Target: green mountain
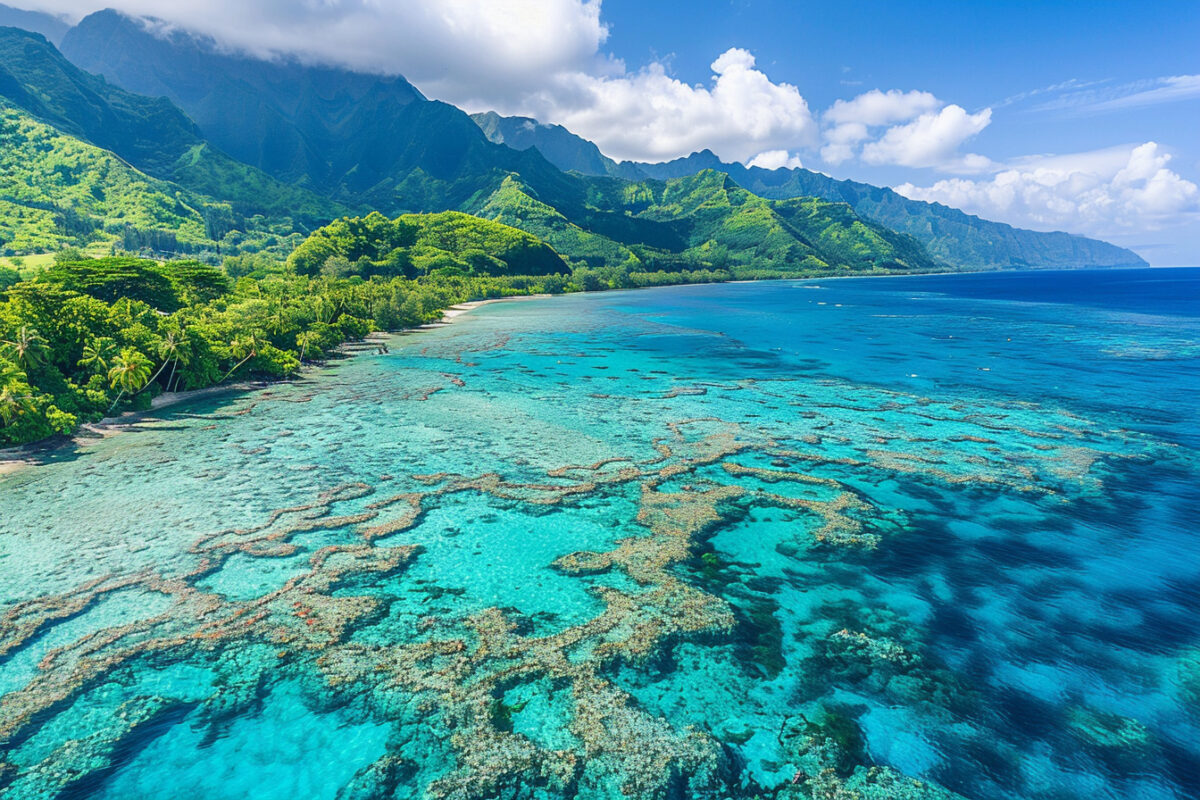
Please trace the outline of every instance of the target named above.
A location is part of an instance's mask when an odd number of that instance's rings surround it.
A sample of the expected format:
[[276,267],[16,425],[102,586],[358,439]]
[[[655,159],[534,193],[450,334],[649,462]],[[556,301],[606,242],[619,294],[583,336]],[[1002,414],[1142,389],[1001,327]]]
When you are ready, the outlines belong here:
[[[165,94],[197,119],[204,134],[283,180],[291,180],[349,204],[378,210],[387,215],[457,209],[513,225],[544,239],[570,260],[594,266],[626,264],[639,269],[706,269],[721,265],[758,268],[772,272],[793,268],[874,268],[883,264],[927,268],[940,267],[910,241],[858,220],[848,209],[824,203],[799,213],[800,203],[773,205],[744,192],[736,199],[711,176],[697,182],[713,195],[684,209],[673,202],[684,184],[641,184],[562,173],[533,148],[516,149],[489,140],[473,119],[451,105],[427,100],[401,79],[383,79],[292,63],[272,64],[217,52],[210,43],[182,33],[159,39],[135,20],[111,11],[86,17],[64,40],[64,50],[77,62],[132,90]],[[823,218],[826,228],[886,246],[866,258],[817,235],[812,216]],[[302,152],[287,145],[287,159],[266,147],[274,140],[304,143]],[[548,128],[550,137],[567,145],[579,140],[563,129]],[[605,162],[594,146],[584,144],[596,164]],[[754,229],[755,241],[738,238]],[[256,103],[238,100],[249,92]],[[237,140],[253,132],[257,141]]]
[[762,197],[777,199],[816,197],[849,204],[862,218],[911,236],[924,245],[933,257],[959,269],[990,269],[1020,267],[1095,267],[1146,266],[1146,262],[1131,251],[1101,241],[1059,232],[1034,232],[986,220],[940,204],[910,200],[892,190],[848,180],[840,180],[803,168],[770,170],[723,162],[708,149],[685,158],[659,164],[616,162],[602,155],[595,145],[559,126],[546,126],[524,117],[501,117],[491,112],[473,117],[490,139],[518,148],[536,148],[559,168],[589,175],[618,176],[634,180],[679,178],[709,169],[729,174],[739,185]]
[[86,16],[64,39],[63,52],[78,66],[101,75],[131,92],[168,97],[194,119],[205,137],[233,156],[285,182],[302,185],[341,202],[379,209],[389,214],[456,208],[481,191],[493,191],[511,171],[554,179],[559,171],[537,153],[519,151],[491,143],[465,113],[447,104],[428,100],[402,78],[386,78],[294,63],[274,63],[217,52],[211,42],[182,33],[163,39],[147,31],[137,20],[110,10]]
[[[626,262],[634,270],[727,269],[744,276],[780,275],[802,271],[846,270],[859,272],[945,269],[914,240],[860,219],[847,205],[809,198],[774,201],[758,197],[735,184],[727,175],[710,170],[684,178],[633,183],[617,179],[594,179],[588,182],[587,206],[571,218],[536,198],[536,192],[512,177],[474,212],[534,233],[565,253],[595,266]],[[623,220],[622,231],[613,231],[605,226],[613,220]]]
[[[244,193],[230,189],[241,165],[210,145],[191,145],[192,159],[180,159],[178,143],[211,140],[296,192],[305,188],[350,208],[379,210],[388,216],[455,209],[513,225],[544,239],[572,262],[596,267],[623,264],[642,270],[734,269],[774,275],[797,269],[889,270],[1117,264],[1137,262],[1135,255],[1106,244],[1060,234],[1040,234],[986,222],[943,207],[909,201],[888,190],[836,181],[807,171],[766,172],[722,163],[709,153],[664,165],[615,164],[591,144],[560,127],[486,113],[472,118],[450,105],[428,100],[402,78],[383,78],[293,63],[270,63],[219,52],[211,42],[180,32],[161,39],[132,18],[108,10],[88,16],[64,38],[64,51],[80,64],[133,91],[165,95],[155,101],[117,89],[101,78],[64,69],[51,55],[41,54],[55,69],[41,68],[61,88],[51,92],[55,107],[32,111],[66,130],[74,123],[82,136],[96,137],[89,106],[76,95],[98,95],[156,135],[140,137],[124,130],[106,145],[148,171],[210,196],[237,202]],[[261,185],[252,193],[261,199],[276,193]]]
[[40,252],[68,246],[82,247],[104,240],[126,242],[126,227],[143,234],[155,231],[172,238],[187,251],[212,242],[206,234],[205,215],[230,214],[229,206],[214,207],[170,184],[143,174],[112,153],[62,133],[0,99],[0,250],[8,252]]
[[114,153],[144,173],[229,202],[240,216],[259,214],[294,218],[300,226],[312,227],[345,213],[347,209],[304,189],[271,178],[268,174],[235,160],[208,143],[186,114],[164,97],[152,98],[128,92],[74,66],[41,35],[12,28],[0,28],[0,97],[60,131]]
[[304,189],[281,182],[222,153],[201,138],[195,124],[167,99],[136,96],[76,68],[41,35],[13,28],[0,28],[0,213],[0,250],[7,254],[41,252],[66,246],[143,251],[165,254],[211,252],[215,255],[268,250],[284,255],[313,228],[350,210]]
[[858,214],[879,224],[910,235],[924,244],[933,256],[961,269],[992,269],[1017,267],[1058,268],[1147,266],[1147,262],[1131,251],[1102,241],[1060,232],[1036,232],[986,220],[941,204],[910,200],[890,189],[848,180],[840,180],[803,168],[769,170],[722,162],[709,150],[665,164],[636,164],[640,171],[659,178],[690,174],[701,168],[721,169],[748,190],[769,198],[815,196],[849,204]]
[[214,255],[267,251],[283,256],[302,239],[306,230],[286,216],[240,216],[231,204],[138,171],[121,157],[42,122],[0,97],[0,256],[46,252],[72,247],[101,252],[120,250],[168,255],[209,252]]

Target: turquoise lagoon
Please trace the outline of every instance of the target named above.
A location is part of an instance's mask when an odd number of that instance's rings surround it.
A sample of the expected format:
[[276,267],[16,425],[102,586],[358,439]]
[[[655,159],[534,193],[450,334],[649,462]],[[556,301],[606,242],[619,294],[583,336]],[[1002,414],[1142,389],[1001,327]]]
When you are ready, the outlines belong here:
[[608,293],[487,306],[449,326],[394,337],[388,354],[361,354],[295,383],[197,404],[0,479],[0,795],[9,798],[541,798],[545,797],[1186,798],[1200,797],[1200,425],[1200,270],[1147,270],[780,282]]

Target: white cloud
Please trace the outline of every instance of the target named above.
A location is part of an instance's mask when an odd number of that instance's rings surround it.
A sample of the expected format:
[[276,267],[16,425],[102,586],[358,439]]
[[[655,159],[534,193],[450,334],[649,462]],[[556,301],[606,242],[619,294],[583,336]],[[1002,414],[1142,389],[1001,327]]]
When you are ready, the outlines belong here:
[[835,166],[853,158],[856,153],[856,145],[870,137],[870,132],[865,124],[858,122],[846,122],[825,130],[823,136],[826,143],[821,149],[821,157],[827,163]]
[[867,164],[930,168],[959,173],[979,172],[987,169],[992,162],[983,156],[958,152],[961,145],[987,127],[992,119],[990,108],[971,115],[958,105],[947,105],[928,92],[891,90],[886,92],[877,89],[859,95],[851,100],[838,100],[822,115],[824,144],[821,149],[822,159],[828,164],[837,165],[857,157]]
[[707,147],[726,160],[745,161],[767,151],[793,149],[815,143],[817,127],[806,101],[794,85],[774,82],[757,67],[752,53],[735,47],[720,55],[712,64],[713,77],[707,85],[689,85],[669,75],[662,63],[654,62],[640,72],[602,76],[578,72],[557,75],[551,88],[521,99],[510,111],[528,113],[544,120],[556,122],[597,143],[607,155],[619,159],[656,161],[679,157]]
[[786,149],[766,151],[757,155],[746,164],[750,167],[758,167],[769,170],[782,169],[797,169],[803,166],[799,156],[791,155]]
[[1166,167],[1172,157],[1155,141],[1137,145],[1070,155],[1026,158],[1009,165],[987,179],[973,180],[958,178],[939,181],[925,188],[908,183],[895,187],[897,192],[912,199],[938,202],[989,218],[1019,226],[1045,230],[1058,229],[1108,238],[1120,231],[1141,232],[1200,222],[1200,188]]
[[931,93],[918,91],[902,92],[897,90],[881,91],[876,89],[859,95],[851,100],[838,100],[822,115],[825,120],[836,125],[856,123],[868,126],[878,126],[911,120],[917,116],[940,108],[943,104]]
[[975,154],[960,155],[957,150],[965,141],[975,136],[991,123],[991,110],[987,109],[971,115],[961,107],[953,104],[944,107],[940,111],[924,113],[910,123],[889,128],[882,137],[863,146],[861,160],[874,165],[889,164],[912,167],[934,167],[953,172],[979,172],[987,169],[991,163],[989,159]]
[[543,83],[545,76],[570,70],[603,71],[612,67],[598,54],[609,33],[600,18],[601,0],[320,0],[207,0],[198,3],[179,0],[8,0],[20,5],[78,18],[106,6],[134,16],[156,17],[164,27],[175,27],[211,37],[224,48],[263,58],[295,57],[308,62],[334,64],[368,72],[403,75],[432,96],[459,103],[482,97],[505,97]]

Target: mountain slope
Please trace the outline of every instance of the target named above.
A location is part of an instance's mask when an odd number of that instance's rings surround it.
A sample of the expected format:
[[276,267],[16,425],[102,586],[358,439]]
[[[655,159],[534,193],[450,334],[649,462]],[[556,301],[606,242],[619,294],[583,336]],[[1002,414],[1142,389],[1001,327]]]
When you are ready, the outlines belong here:
[[302,189],[271,179],[267,174],[236,161],[208,143],[186,114],[164,97],[153,98],[130,93],[74,66],[42,36],[13,28],[0,28],[0,97],[60,131],[115,153],[146,174],[231,202],[242,215],[262,214],[291,217],[310,227],[345,213],[347,209]]
[[1007,224],[988,221],[944,205],[911,200],[890,189],[848,180],[838,180],[806,169],[785,169],[769,170],[722,162],[709,150],[664,164],[638,164],[636,168],[659,179],[690,174],[701,168],[721,169],[750,191],[771,198],[814,196],[847,203],[864,217],[892,229],[909,234],[923,243],[933,256],[963,269],[989,269],[1011,267],[1040,267],[1051,268],[1147,266],[1146,262],[1130,250],[1101,241],[1060,232],[1038,232],[1016,228]]
[[0,98],[0,256],[52,251],[69,246],[106,252],[113,249],[166,255],[209,251],[215,254],[272,250],[283,255],[303,237],[289,218],[239,218],[231,205],[150,176],[134,168],[117,155],[55,129]]
[[335,179],[338,166],[325,158],[335,144],[354,138],[381,107],[398,108],[425,98],[404,79],[361,75],[340,70],[263,61],[218,52],[210,41],[179,32],[162,38],[146,31],[140,22],[108,9],[88,16],[63,39],[62,51],[74,64],[139,94],[168,97],[187,112],[217,147],[288,182],[307,179],[323,190]]
[[63,52],[76,64],[134,92],[167,96],[196,120],[204,136],[233,155],[283,181],[302,185],[343,202],[370,206],[391,214],[409,211],[436,211],[461,205],[477,193],[494,191],[510,171],[555,180],[558,170],[538,154],[492,144],[466,114],[451,105],[428,100],[402,78],[387,78],[295,63],[272,63],[218,52],[210,41],[179,33],[160,39],[135,19],[106,10],[86,17],[64,38]]
[[1133,252],[1105,242],[1060,232],[1037,232],[1015,228],[1007,224],[988,221],[943,205],[910,200],[889,189],[847,180],[839,180],[803,168],[770,170],[724,162],[708,150],[674,161],[656,164],[617,162],[601,155],[595,145],[559,126],[547,126],[522,117],[503,117],[490,113],[473,116],[488,137],[518,148],[536,148],[559,168],[589,175],[618,176],[634,180],[680,178],[708,169],[727,173],[741,186],[764,198],[785,199],[810,196],[849,204],[860,216],[893,230],[910,235],[927,247],[933,257],[961,269],[987,269],[1021,267],[1084,267],[1145,266],[1146,262]]
[[[634,270],[728,269],[741,276],[835,271],[868,272],[945,269],[914,240],[862,220],[846,205],[811,198],[774,201],[758,197],[733,183],[727,175],[709,170],[686,178],[635,183],[614,179],[595,179],[589,183],[588,207],[571,218],[536,197],[536,192],[512,177],[477,210],[477,214],[528,230],[554,245],[558,250],[595,266],[624,262]],[[620,240],[603,234],[604,223],[615,218],[626,221]]]
[[565,171],[575,171],[587,175],[622,177],[641,179],[648,176],[629,170],[624,170],[613,160],[605,156],[595,144],[572,133],[562,126],[544,124],[527,117],[503,117],[493,111],[470,115],[490,141],[519,150],[525,150],[536,147],[552,164]]

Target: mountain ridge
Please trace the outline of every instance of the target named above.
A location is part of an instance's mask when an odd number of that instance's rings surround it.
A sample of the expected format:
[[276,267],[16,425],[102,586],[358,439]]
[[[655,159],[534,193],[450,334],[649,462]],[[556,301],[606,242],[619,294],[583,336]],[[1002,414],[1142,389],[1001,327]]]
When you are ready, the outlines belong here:
[[[707,150],[664,164],[618,163],[563,127],[489,113],[470,116],[451,105],[428,99],[402,77],[385,78],[289,62],[268,62],[218,51],[212,41],[181,32],[161,35],[137,19],[111,10],[90,14],[63,39],[77,76],[57,61],[62,54],[34,53],[54,79],[48,94],[66,107],[41,108],[36,91],[22,98],[33,114],[123,156],[153,175],[180,182],[215,198],[228,192],[218,174],[257,169],[279,184],[257,196],[310,191],[342,210],[379,210],[387,215],[458,210],[517,224],[548,240],[577,263],[665,264],[678,269],[682,258],[695,269],[728,260],[744,267],[747,254],[759,252],[773,270],[781,251],[829,265],[855,262],[857,254],[823,246],[796,227],[794,241],[768,237],[779,249],[766,253],[741,237],[734,221],[774,233],[792,230],[799,206],[790,201],[812,197],[825,202],[805,207],[824,216],[826,227],[874,241],[881,249],[868,268],[894,262],[899,268],[956,269],[1144,264],[1135,254],[1102,242],[1064,234],[1037,233],[979,219],[947,207],[907,200],[893,191],[802,170],[764,170],[725,163]],[[628,196],[666,197],[681,186],[706,186],[706,169],[729,176],[738,188],[769,203],[732,202],[728,189],[706,195],[728,218],[719,221],[659,204],[627,203]],[[106,142],[96,131],[122,139],[119,124],[87,115],[107,111],[106,103],[130,112],[143,127],[140,140]],[[100,78],[79,70],[80,65],[100,72]],[[221,142],[236,151],[226,157]],[[177,144],[164,153],[163,141]]]
[[[723,161],[707,148],[676,160],[656,164],[626,161],[618,162],[603,155],[595,144],[559,126],[548,126],[526,117],[505,117],[489,112],[472,116],[490,138],[502,140],[514,147],[535,147],[559,168],[587,174],[620,176],[631,180],[679,178],[708,168],[724,172],[749,191],[772,200],[808,196],[849,203],[859,214],[886,227],[914,236],[929,249],[931,255],[959,268],[1080,267],[1148,266],[1144,259],[1129,250],[1102,241],[1060,231],[1050,232],[1033,231],[985,219],[942,204],[911,200],[888,188],[834,178],[803,168],[769,170]],[[593,148],[601,160],[588,156]]]
[[36,118],[61,131],[117,155],[142,172],[206,195],[220,194],[246,214],[264,213],[291,216],[314,228],[349,209],[298,187],[274,180],[265,173],[232,158],[205,140],[195,123],[166,97],[149,97],[131,93],[73,65],[42,35],[4,26],[0,30],[0,95]]

